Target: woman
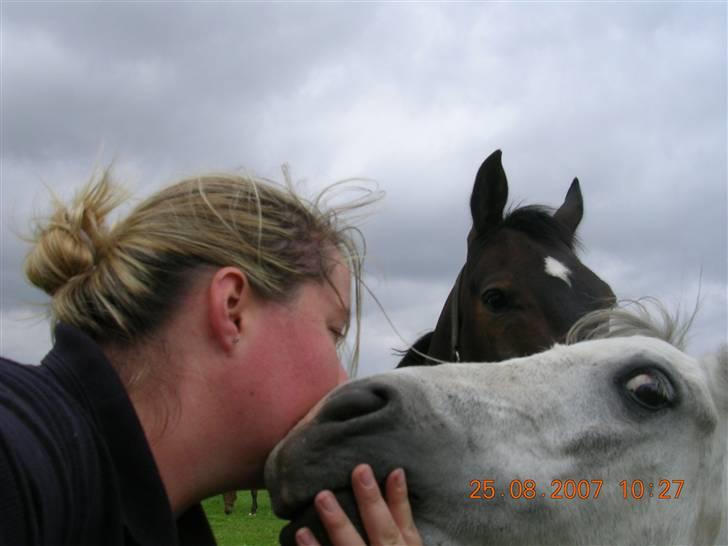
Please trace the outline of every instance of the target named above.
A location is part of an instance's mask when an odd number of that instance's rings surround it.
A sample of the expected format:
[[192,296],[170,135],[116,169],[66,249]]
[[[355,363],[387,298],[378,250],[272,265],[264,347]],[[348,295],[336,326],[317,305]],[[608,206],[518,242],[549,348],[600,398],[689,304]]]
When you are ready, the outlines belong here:
[[[215,544],[199,501],[214,494],[235,489],[262,488],[263,465],[270,450],[324,395],[347,378],[336,352],[349,327],[351,276],[355,279],[356,320],[358,324],[361,259],[349,229],[341,225],[336,211],[300,199],[290,190],[240,176],[203,176],[179,182],[146,199],[109,230],[104,218],[125,200],[106,172],[83,189],[69,208],[56,201],[52,218],[38,225],[26,266],[27,279],[50,295],[56,344],[39,367],[1,361],[0,366],[0,544]],[[388,478],[386,503],[365,464],[354,470],[351,481],[372,543],[415,544],[419,542],[409,509],[403,473],[395,470]],[[315,504],[334,544],[347,545],[363,543],[329,491],[318,494]],[[298,544],[318,544],[307,529],[297,535]]]

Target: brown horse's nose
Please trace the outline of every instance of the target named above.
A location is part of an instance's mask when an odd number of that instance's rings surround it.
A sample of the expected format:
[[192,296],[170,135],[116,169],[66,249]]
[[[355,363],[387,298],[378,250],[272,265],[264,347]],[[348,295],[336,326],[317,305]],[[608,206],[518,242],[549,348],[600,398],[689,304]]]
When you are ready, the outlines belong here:
[[330,400],[325,403],[316,419],[317,423],[334,422],[343,422],[367,416],[378,412],[392,404],[396,397],[395,391],[390,388],[372,383],[361,384],[357,383],[343,387],[338,393],[334,394]]

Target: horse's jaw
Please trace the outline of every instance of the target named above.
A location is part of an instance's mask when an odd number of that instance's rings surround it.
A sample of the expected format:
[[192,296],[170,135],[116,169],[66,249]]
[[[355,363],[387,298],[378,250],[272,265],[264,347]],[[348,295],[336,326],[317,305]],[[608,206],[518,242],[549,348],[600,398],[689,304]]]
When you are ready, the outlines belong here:
[[[464,541],[462,536],[453,536],[447,532],[447,522],[444,517],[452,507],[444,504],[442,512],[443,521],[432,521],[415,516],[415,521],[424,546],[484,546],[483,537],[475,538],[471,541]],[[294,519],[281,529],[279,540],[281,546],[296,546],[295,534],[298,529],[306,527],[312,531],[322,546],[330,546],[331,544],[313,505],[309,504],[303,509],[298,511]],[[367,536],[357,510],[353,494],[350,490],[335,492],[337,500],[361,535],[368,543]]]

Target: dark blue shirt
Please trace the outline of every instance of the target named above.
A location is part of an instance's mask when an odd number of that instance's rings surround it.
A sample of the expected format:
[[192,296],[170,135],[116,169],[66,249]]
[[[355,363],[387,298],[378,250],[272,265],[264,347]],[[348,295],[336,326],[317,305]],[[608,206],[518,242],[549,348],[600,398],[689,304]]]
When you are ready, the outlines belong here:
[[163,546],[216,544],[200,505],[193,507],[175,521],[163,484],[139,420],[119,377],[97,344],[78,329],[60,323],[55,330],[55,345],[40,366],[23,365],[0,358],[0,546],[35,545],[148,545]]

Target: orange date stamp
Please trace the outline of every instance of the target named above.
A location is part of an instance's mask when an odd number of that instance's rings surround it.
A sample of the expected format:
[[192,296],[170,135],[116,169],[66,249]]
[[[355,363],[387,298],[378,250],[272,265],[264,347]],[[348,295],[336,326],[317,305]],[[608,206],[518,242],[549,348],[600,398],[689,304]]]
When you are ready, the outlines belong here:
[[[468,498],[474,500],[492,500],[502,498],[533,500],[539,498],[545,498],[557,500],[593,500],[598,499],[604,486],[604,481],[600,479],[582,480],[567,479],[565,480],[555,479],[551,481],[550,488],[545,489],[538,486],[534,480],[528,479],[523,480],[515,479],[502,487],[493,480],[470,480],[470,493]],[[621,480],[618,484],[624,500],[638,500],[650,498],[655,498],[659,500],[670,500],[679,499],[684,485],[684,480],[672,480],[662,479],[654,481],[646,481],[641,479]]]

